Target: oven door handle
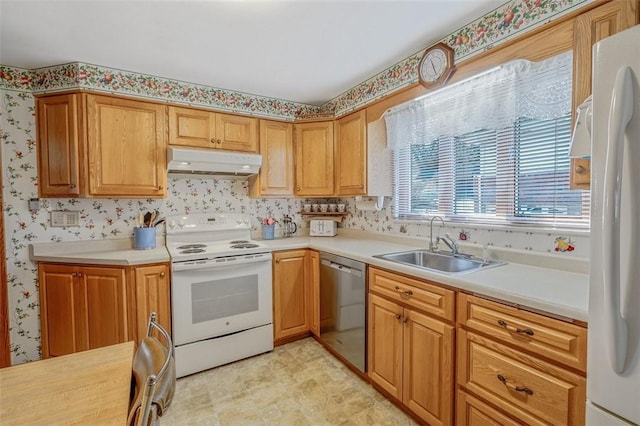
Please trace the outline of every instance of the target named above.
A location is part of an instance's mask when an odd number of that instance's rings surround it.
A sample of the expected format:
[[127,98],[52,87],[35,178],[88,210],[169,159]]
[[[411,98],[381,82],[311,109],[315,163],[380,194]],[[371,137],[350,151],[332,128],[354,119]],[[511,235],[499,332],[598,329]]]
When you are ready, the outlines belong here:
[[214,260],[199,264],[197,264],[186,262],[178,262],[172,263],[172,271],[200,271],[204,269],[213,269],[217,270],[237,267],[239,265],[247,264],[270,263],[272,259],[271,253],[267,254],[263,254],[258,258],[255,257],[251,259],[228,260],[221,262],[217,262]]

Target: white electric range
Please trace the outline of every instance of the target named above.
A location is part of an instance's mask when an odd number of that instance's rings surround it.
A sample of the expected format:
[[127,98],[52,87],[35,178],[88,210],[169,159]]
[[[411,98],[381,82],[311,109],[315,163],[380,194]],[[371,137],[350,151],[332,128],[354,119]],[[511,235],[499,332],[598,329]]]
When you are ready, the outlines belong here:
[[200,213],[166,217],[166,243],[172,262],[172,324],[177,376],[180,377],[261,353],[273,350],[271,250],[260,242],[251,239],[250,219],[245,215],[233,213]]

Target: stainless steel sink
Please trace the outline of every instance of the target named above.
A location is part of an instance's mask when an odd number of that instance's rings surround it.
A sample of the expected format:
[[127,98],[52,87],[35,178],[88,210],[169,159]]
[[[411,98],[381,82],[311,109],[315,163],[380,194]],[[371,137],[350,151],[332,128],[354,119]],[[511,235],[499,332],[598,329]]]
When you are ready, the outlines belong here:
[[374,257],[397,263],[440,272],[452,274],[467,272],[487,267],[503,265],[504,262],[496,260],[486,260],[472,257],[467,255],[438,252],[434,252],[424,249],[378,255],[374,255]]

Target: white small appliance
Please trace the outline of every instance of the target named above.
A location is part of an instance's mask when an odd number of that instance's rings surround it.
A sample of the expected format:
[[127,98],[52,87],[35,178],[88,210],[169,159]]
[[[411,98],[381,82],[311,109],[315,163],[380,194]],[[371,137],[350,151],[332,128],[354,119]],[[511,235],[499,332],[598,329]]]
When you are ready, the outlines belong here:
[[171,297],[173,338],[175,349],[176,375],[180,377],[268,351],[273,350],[272,291],[272,250],[259,242],[251,239],[249,218],[241,214],[229,213],[213,213],[166,217],[167,230],[166,241],[172,265]]
[[332,237],[337,235],[337,224],[334,220],[330,219],[310,219],[310,227],[309,236],[315,236]]
[[590,288],[588,334],[586,424],[590,426],[611,425],[640,425],[640,269],[640,156],[640,25],[595,43],[593,51],[592,111],[590,132],[576,131],[575,139],[590,133],[592,142],[590,152],[586,151],[582,156],[591,156],[591,231]]

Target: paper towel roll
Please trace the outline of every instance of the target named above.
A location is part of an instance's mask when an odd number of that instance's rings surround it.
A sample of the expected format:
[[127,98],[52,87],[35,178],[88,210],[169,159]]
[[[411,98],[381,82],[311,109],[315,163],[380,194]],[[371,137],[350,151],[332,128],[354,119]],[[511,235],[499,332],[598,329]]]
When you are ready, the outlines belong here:
[[370,211],[381,211],[384,206],[384,196],[380,196],[370,200],[371,199],[366,200],[362,197],[355,197],[355,206],[357,210]]

